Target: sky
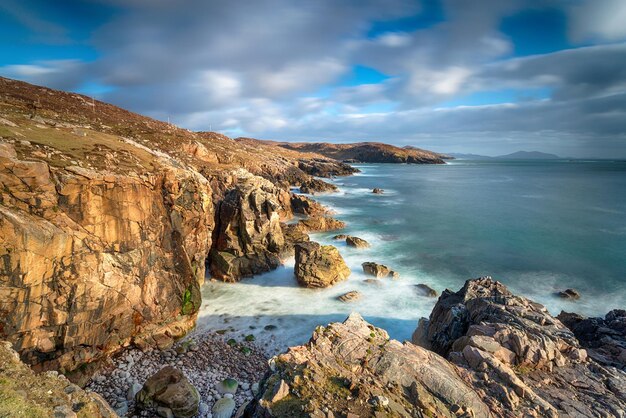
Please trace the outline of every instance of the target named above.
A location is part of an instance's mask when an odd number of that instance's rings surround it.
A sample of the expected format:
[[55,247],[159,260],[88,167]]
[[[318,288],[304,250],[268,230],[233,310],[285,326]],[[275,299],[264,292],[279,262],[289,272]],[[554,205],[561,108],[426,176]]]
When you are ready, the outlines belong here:
[[536,150],[574,157],[626,158],[626,0],[379,0],[81,0],[1,0],[0,5],[0,75],[58,89],[83,93],[128,109],[193,130],[215,130],[233,137],[242,136],[276,140],[345,142],[378,141],[442,151],[498,155],[520,150]]

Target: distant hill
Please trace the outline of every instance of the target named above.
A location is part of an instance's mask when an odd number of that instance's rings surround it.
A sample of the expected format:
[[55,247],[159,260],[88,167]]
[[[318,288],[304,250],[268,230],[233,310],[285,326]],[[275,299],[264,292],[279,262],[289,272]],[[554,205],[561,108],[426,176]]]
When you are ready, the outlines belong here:
[[518,151],[513,153],[505,155],[494,157],[500,159],[559,159],[562,158],[554,154],[540,152],[538,151]]
[[353,163],[400,163],[423,164],[445,164],[444,160],[447,156],[437,153],[412,147],[410,148],[402,148],[388,144],[373,142],[366,142],[342,144],[332,143],[308,143],[284,142],[250,139],[252,138],[237,138],[236,141],[248,143],[255,143],[276,146],[300,152],[319,154],[332,159]]
[[488,160],[489,159],[518,159],[522,160],[545,159],[562,159],[558,155],[536,151],[518,151],[513,153],[504,155],[496,156],[488,156],[475,154],[457,153],[448,153],[447,155],[451,156],[458,159]]

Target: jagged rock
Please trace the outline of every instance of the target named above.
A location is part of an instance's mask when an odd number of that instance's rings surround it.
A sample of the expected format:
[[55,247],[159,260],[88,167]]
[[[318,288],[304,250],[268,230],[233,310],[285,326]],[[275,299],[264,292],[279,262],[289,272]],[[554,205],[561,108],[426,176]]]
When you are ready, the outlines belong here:
[[[453,417],[458,416],[450,411],[455,405],[465,408],[472,417],[489,417],[489,409],[475,392],[459,378],[455,367],[436,354],[411,344],[390,340],[386,332],[367,323],[357,314],[352,314],[345,322],[317,328],[307,345],[292,348],[275,359],[275,370],[267,375],[263,382],[259,396],[247,407],[245,416],[280,417],[290,411],[301,410],[304,416],[318,416],[316,411],[324,407],[331,411],[342,413],[349,411],[352,416],[430,416]],[[274,397],[283,381],[285,390],[281,391],[284,396]],[[376,406],[370,399],[377,399]]]
[[347,279],[350,274],[350,270],[345,263],[338,250],[333,246],[322,246],[314,241],[307,243],[300,243],[295,246],[295,262],[294,273],[300,285],[306,287],[328,287],[340,281]]
[[580,295],[578,291],[574,289],[569,288],[563,291],[557,292],[557,296],[558,296],[564,299],[578,300],[580,297]]
[[280,254],[285,244],[280,214],[284,209],[280,202],[286,198],[282,195],[285,191],[276,187],[270,182],[260,177],[252,175],[239,169],[236,173],[237,182],[234,188],[227,192],[217,210],[218,220],[215,243],[211,253],[211,271],[214,276],[225,281],[233,281],[277,268],[280,264]]
[[349,246],[357,248],[368,248],[370,247],[369,243],[365,240],[357,237],[351,236],[347,236],[346,239],[346,244]]
[[313,178],[310,178],[300,184],[300,193],[311,194],[329,192],[333,192],[337,190],[336,186],[330,183],[325,182],[325,181]]
[[294,213],[311,216],[314,215],[321,215],[327,213],[327,211],[322,205],[307,197],[302,195],[292,194],[291,197],[291,208]]
[[388,267],[384,265],[371,262],[362,263],[363,272],[368,275],[378,278],[382,278],[390,276],[391,271]]
[[298,222],[297,227],[303,232],[330,231],[339,229],[343,229],[345,227],[345,223],[328,216],[313,216]]
[[21,361],[18,355],[12,348],[10,342],[0,341],[0,417],[39,417],[74,416],[100,418],[113,418],[118,416],[102,397],[95,393],[86,391],[71,383],[62,375],[54,372],[37,374],[29,367]]
[[304,172],[313,176],[322,177],[331,177],[348,175],[361,171],[347,164],[331,160],[314,158],[306,160],[303,159],[299,161],[298,166]]
[[[582,349],[573,334],[541,305],[510,293],[504,285],[487,277],[467,281],[462,289],[455,293],[449,290],[443,291],[428,320],[421,319],[413,337],[413,342],[432,349],[468,371],[460,374],[486,401],[496,416],[524,416],[530,414],[553,417],[562,416],[620,416],[626,413],[626,391],[616,392],[613,388],[626,384],[626,373],[613,369],[607,369],[588,361],[586,351]],[[583,392],[579,388],[590,388]]]
[[599,363],[616,367],[626,371],[626,310],[621,310],[615,309],[606,314],[604,318],[585,318],[581,315],[565,312],[561,312],[557,317],[560,321],[572,331],[583,347],[587,349],[589,356]]
[[297,224],[287,224],[283,223],[281,226],[283,234],[285,240],[285,244],[282,250],[283,256],[291,255],[295,255],[295,245],[298,243],[309,242],[310,238],[308,234],[302,230],[302,228]]
[[162,406],[170,409],[176,418],[190,418],[194,416],[198,413],[199,403],[199,395],[196,389],[181,371],[171,366],[166,366],[153,375],[145,382],[141,391],[136,394],[136,404],[141,408]]
[[351,291],[339,296],[338,299],[339,300],[343,302],[351,302],[359,300],[361,297],[361,293],[357,291]]
[[438,292],[429,286],[425,284],[417,284],[416,286],[415,284],[415,289],[418,294],[422,296],[429,297],[436,297],[438,296]]
[[380,188],[374,188],[372,191],[372,193],[377,194],[383,194],[384,192],[384,190]]

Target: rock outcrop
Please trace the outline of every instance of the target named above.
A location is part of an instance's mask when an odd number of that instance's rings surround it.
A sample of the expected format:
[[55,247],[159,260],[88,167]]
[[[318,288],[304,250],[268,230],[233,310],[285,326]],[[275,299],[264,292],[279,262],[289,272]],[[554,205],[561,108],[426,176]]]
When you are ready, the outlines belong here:
[[382,417],[389,416],[489,417],[489,409],[476,392],[459,377],[456,367],[438,355],[413,344],[390,340],[386,332],[367,323],[357,314],[352,314],[345,322],[317,328],[308,344],[292,348],[286,353],[278,356],[271,361],[272,370],[262,382],[257,399],[246,408],[244,417],[280,417],[289,415],[317,417],[340,416]]
[[280,216],[285,217],[285,201],[290,202],[290,197],[286,191],[277,187],[267,180],[250,174],[243,170],[237,170],[234,174],[236,181],[235,185],[218,204],[216,212],[216,227],[214,233],[215,242],[211,254],[211,272],[213,276],[225,281],[233,281],[274,269],[281,264],[280,256],[285,244]]
[[378,278],[383,278],[390,277],[395,279],[399,277],[399,274],[391,269],[384,265],[373,262],[362,262],[362,268],[365,275],[372,276]]
[[331,286],[336,283],[347,279],[350,274],[350,270],[344,261],[336,247],[332,246],[322,246],[315,242],[299,243],[295,247],[295,262],[294,273],[299,284],[304,287],[315,288],[322,288]]
[[309,198],[303,195],[293,194],[290,201],[293,213],[310,216],[317,216],[325,214],[328,212],[327,209],[320,204]]
[[584,318],[583,316],[573,313],[561,312],[557,317],[560,321],[572,331],[582,346],[586,348],[589,356],[599,363],[606,365],[613,366],[626,371],[626,310],[615,309],[606,314],[604,318]]
[[624,416],[626,410],[626,373],[613,368],[605,368],[587,358],[587,353],[579,344],[573,333],[549,313],[542,305],[514,295],[501,283],[486,277],[467,281],[464,287],[456,293],[447,290],[441,295],[428,320],[422,319],[413,337],[414,343],[430,348],[466,370],[460,376],[480,394],[495,415],[508,417],[527,416]]
[[305,181],[301,182],[299,189],[301,193],[310,194],[322,193],[335,192],[338,188],[334,185],[326,182],[315,178],[310,178]]
[[305,232],[314,232],[331,231],[345,228],[345,223],[329,216],[313,216],[306,219],[301,220],[297,223],[297,227],[300,231]]
[[118,418],[116,414],[102,397],[92,392],[87,392],[69,381],[63,375],[53,371],[37,374],[21,361],[9,342],[0,341],[0,417],[29,417],[36,418],[53,417]]

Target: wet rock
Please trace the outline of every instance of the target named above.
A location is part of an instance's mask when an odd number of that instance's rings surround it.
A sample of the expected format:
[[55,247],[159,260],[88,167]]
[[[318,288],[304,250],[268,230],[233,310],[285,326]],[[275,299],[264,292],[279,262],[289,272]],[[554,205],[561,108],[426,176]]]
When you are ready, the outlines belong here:
[[377,194],[383,194],[384,192],[384,190],[380,188],[374,188],[372,191],[372,193]]
[[578,291],[570,288],[565,290],[557,293],[558,296],[564,299],[576,300],[580,299],[580,295]]
[[373,262],[364,262],[362,264],[363,272],[367,275],[372,276],[377,278],[381,278],[388,277],[391,271],[387,266]]
[[336,247],[332,246],[323,246],[314,242],[296,244],[294,273],[299,284],[305,287],[328,287],[340,281],[346,280],[350,274],[350,270],[345,263]]
[[370,244],[365,240],[357,237],[352,236],[348,236],[345,241],[347,245],[352,247],[359,248],[369,248]]
[[369,285],[378,287],[382,287],[383,285],[382,281],[377,279],[366,279],[362,281]]
[[359,300],[362,296],[360,292],[356,291],[351,291],[339,296],[338,299],[339,300],[343,302],[353,302]]
[[429,286],[425,284],[418,284],[414,286],[416,291],[420,296],[431,297],[436,297],[438,296],[438,292]]
[[166,366],[150,377],[144,384],[142,389],[136,396],[137,405],[141,408],[160,406],[171,409],[175,417],[180,418],[189,418],[194,416],[198,413],[199,399],[199,395],[196,389],[181,371],[171,366]]
[[338,241],[345,241],[348,237],[348,235],[344,234],[340,234],[333,236],[333,238],[331,239]]

